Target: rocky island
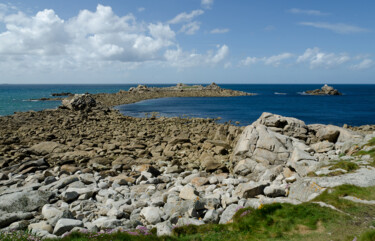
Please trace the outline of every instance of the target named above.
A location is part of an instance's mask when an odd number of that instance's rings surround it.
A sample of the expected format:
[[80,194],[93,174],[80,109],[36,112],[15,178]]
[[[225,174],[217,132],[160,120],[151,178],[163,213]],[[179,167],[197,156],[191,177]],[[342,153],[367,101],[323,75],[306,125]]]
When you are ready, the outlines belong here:
[[[145,85],[139,85],[136,87],[132,87],[127,91],[121,90],[117,93],[103,93],[91,95],[103,106],[112,107],[118,105],[134,103],[143,100],[160,98],[173,97],[225,97],[242,96],[246,96],[257,95],[253,93],[249,93],[241,91],[237,91],[229,89],[223,89],[213,82],[209,85],[205,86],[199,85],[188,85],[180,83],[175,86],[169,87],[149,87]],[[71,98],[73,98],[74,94],[68,93],[53,93],[54,98],[50,98],[46,97],[37,99],[41,101],[45,101],[52,100],[50,101],[62,100],[64,99],[63,95],[67,95]]]
[[[62,107],[55,110],[33,111],[0,117],[0,228],[4,231],[29,229],[31,233],[44,238],[55,238],[75,231],[84,233],[111,230],[150,235],[151,229],[156,236],[190,234],[185,228],[194,225],[196,232],[207,224],[223,224],[219,228],[225,232],[236,232],[238,226],[226,226],[252,216],[266,208],[268,214],[274,208],[313,210],[329,214],[339,220],[347,220],[348,225],[356,225],[357,229],[326,230],[322,226],[322,239],[335,235],[358,235],[361,231],[371,227],[373,210],[367,208],[368,215],[359,215],[346,207],[368,208],[375,200],[363,200],[353,192],[341,193],[333,203],[327,196],[335,194],[342,185],[371,189],[375,184],[374,152],[375,144],[375,134],[368,126],[365,131],[320,124],[307,125],[300,120],[264,112],[252,125],[244,127],[232,125],[228,123],[220,124],[211,119],[166,117],[137,118],[124,116],[110,107],[145,99],[173,96],[223,96],[244,95],[246,93],[220,89],[215,84],[208,87],[189,87],[179,85],[165,90],[142,86],[115,94],[77,95],[64,99]],[[314,225],[321,225],[334,220],[324,218],[315,220]],[[202,235],[212,232],[202,228]],[[315,231],[304,225],[310,233]]]
[[329,86],[326,84],[320,89],[318,89],[305,91],[306,94],[311,95],[343,95],[338,90],[333,88],[334,87]]

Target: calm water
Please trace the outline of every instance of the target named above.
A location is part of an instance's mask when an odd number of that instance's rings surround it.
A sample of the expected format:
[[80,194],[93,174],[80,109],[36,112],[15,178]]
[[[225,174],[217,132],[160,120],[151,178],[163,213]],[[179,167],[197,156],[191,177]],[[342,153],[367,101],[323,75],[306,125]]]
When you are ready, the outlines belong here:
[[[222,87],[259,94],[255,96],[215,98],[167,98],[143,101],[133,104],[116,107],[125,115],[144,117],[147,112],[156,112],[164,116],[183,116],[211,118],[221,117],[223,121],[239,121],[241,125],[247,125],[254,121],[265,111],[282,115],[295,117],[304,121],[308,124],[319,123],[341,125],[345,123],[353,125],[375,124],[375,85],[334,85],[344,96],[311,96],[300,94],[305,90],[320,88],[322,85],[219,85]],[[99,93],[103,92],[112,93],[117,92],[121,89],[126,90],[135,85],[0,85],[0,115],[9,115],[16,111],[38,110],[57,107],[61,103],[57,101],[51,102],[44,102],[40,101],[34,102],[26,100],[45,97],[49,97],[51,93],[67,92],[78,93]],[[171,86],[169,85],[152,85],[156,86]]]

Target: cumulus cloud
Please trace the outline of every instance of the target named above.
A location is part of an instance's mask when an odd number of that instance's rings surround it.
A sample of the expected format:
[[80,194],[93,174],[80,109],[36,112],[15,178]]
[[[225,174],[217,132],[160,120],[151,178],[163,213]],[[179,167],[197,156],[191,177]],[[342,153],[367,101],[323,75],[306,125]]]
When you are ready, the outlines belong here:
[[179,14],[175,17],[167,22],[170,24],[177,24],[181,23],[188,22],[192,21],[195,17],[202,15],[204,12],[203,10],[199,9],[198,10],[194,10],[190,13],[188,13],[184,12]]
[[310,15],[317,16],[324,16],[329,15],[329,13],[325,13],[318,10],[309,10],[303,9],[293,8],[288,10],[289,13],[298,14]]
[[331,68],[342,64],[347,62],[351,59],[347,54],[343,53],[342,54],[328,53],[323,52],[318,48],[314,47],[316,48],[309,48],[301,55],[297,58],[297,63],[308,63],[311,69],[320,67],[327,68]]
[[317,28],[329,30],[339,34],[347,34],[358,33],[369,32],[369,30],[364,28],[358,27],[358,26],[341,23],[335,23],[317,22],[302,22],[298,24],[305,26],[309,26]]
[[[138,21],[132,14],[121,16],[115,14],[111,7],[100,5],[94,11],[82,10],[74,17],[65,20],[59,17],[53,10],[47,9],[39,12],[34,15],[30,15],[20,12],[13,14],[8,13],[4,15],[5,30],[0,33],[0,70],[11,69],[18,73],[22,70],[26,71],[51,72],[67,69],[74,71],[88,70],[93,71],[108,69],[118,71],[135,67],[148,63],[152,63],[164,66],[174,66],[181,68],[206,65],[211,66],[224,62],[229,54],[229,49],[227,45],[220,45],[215,49],[202,53],[184,50],[180,48],[176,39],[176,34],[171,28],[169,23],[150,23]],[[204,12],[202,10],[197,10],[190,13],[176,16],[172,23],[182,23],[181,32],[188,34],[193,34],[200,29],[200,22],[190,21]]]
[[244,59],[240,61],[240,64],[245,66],[249,66],[253,64],[261,62],[265,64],[266,65],[271,65],[275,67],[278,67],[282,62],[283,61],[292,58],[294,55],[290,53],[282,53],[282,54],[270,56],[271,57],[264,57],[260,58],[254,57],[247,57]]
[[193,22],[192,22],[185,24],[181,27],[180,32],[182,32],[188,35],[192,35],[196,33],[200,28],[200,22],[195,21]]
[[64,20],[62,20],[57,16],[53,10],[45,10],[38,13],[34,17],[29,17],[22,13],[9,15],[4,17],[4,21],[7,31],[0,33],[0,54],[7,55],[22,55],[26,54],[35,55],[56,55],[65,53],[65,47],[70,41],[69,35],[65,29]]
[[216,51],[209,51],[205,54],[200,54],[195,51],[190,52],[184,51],[179,47],[175,50],[167,50],[164,56],[168,62],[169,62],[174,66],[181,68],[185,68],[204,65],[214,65],[224,61],[229,54],[229,47],[226,45],[218,45]]
[[125,63],[146,61],[158,59],[163,59],[163,52],[170,46],[175,46],[175,34],[168,24],[158,23],[137,23],[135,17],[131,14],[123,16],[117,16],[110,7],[98,5],[96,11],[83,10],[76,16],[66,21],[62,19],[52,10],[44,10],[39,12],[34,16],[28,16],[22,12],[5,16],[4,21],[6,26],[6,30],[0,34],[0,55],[2,59],[22,63],[27,66],[26,62],[36,64],[36,62],[44,63],[61,63],[63,58],[66,63],[73,63],[77,64],[81,63],[85,65],[91,61],[117,61]]
[[145,8],[144,7],[140,7],[136,10],[139,12],[141,12],[145,11]]
[[355,70],[359,70],[368,69],[374,66],[374,61],[371,59],[367,59],[369,58],[362,60],[360,63],[352,65],[351,68],[351,69]]
[[211,34],[223,34],[229,32],[229,29],[227,28],[219,29],[221,28],[216,28],[210,31]]
[[240,61],[240,64],[245,66],[249,66],[258,62],[259,60],[258,58],[254,57],[246,57],[245,59]]
[[293,54],[289,53],[281,53],[283,54],[276,55],[266,58],[263,59],[264,63],[267,65],[272,65],[276,67],[280,65],[283,60],[289,59],[293,57]]
[[212,8],[214,1],[215,0],[201,0],[201,3],[202,7],[210,9],[211,8]]

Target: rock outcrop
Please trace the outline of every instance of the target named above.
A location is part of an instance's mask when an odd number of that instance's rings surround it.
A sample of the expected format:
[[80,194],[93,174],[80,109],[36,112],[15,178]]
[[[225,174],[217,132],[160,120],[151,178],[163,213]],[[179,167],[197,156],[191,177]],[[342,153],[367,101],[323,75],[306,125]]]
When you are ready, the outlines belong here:
[[171,234],[173,227],[190,224],[200,225],[206,223],[230,223],[235,213],[243,207],[258,208],[267,203],[284,202],[295,204],[314,198],[327,188],[345,183],[364,186],[375,185],[375,168],[365,167],[372,159],[368,157],[361,157],[363,165],[358,171],[335,177],[318,177],[322,173],[338,172],[325,167],[353,149],[353,144],[364,146],[375,134],[360,134],[349,129],[328,125],[307,125],[300,120],[264,112],[253,124],[246,127],[233,126],[229,124],[218,124],[214,120],[194,118],[136,118],[123,116],[118,111],[103,107],[99,103],[88,112],[68,109],[47,110],[39,112],[26,112],[0,118],[0,136],[0,229],[8,230],[17,225],[21,229],[28,229],[42,237],[53,238],[75,230],[93,231],[122,228],[129,230],[141,227],[149,230],[156,227],[158,235]]
[[71,110],[79,111],[79,110],[83,111],[87,111],[96,106],[96,101],[91,95],[87,94],[76,94],[73,96],[69,97],[62,100],[62,107],[67,108]]
[[338,90],[333,88],[334,87],[328,86],[326,83],[321,89],[311,90],[305,91],[306,94],[313,95],[343,95]]

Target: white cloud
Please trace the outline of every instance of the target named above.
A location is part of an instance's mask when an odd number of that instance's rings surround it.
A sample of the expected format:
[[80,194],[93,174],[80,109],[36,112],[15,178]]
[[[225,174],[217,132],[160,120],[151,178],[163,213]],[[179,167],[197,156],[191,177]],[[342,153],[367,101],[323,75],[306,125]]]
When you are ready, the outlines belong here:
[[248,57],[245,59],[240,61],[240,64],[243,65],[248,66],[256,63],[260,60],[258,58],[254,57]]
[[330,68],[343,64],[347,62],[351,59],[348,55],[344,53],[340,54],[330,53],[325,53],[320,50],[321,49],[314,47],[316,48],[307,48],[303,55],[300,55],[297,59],[297,63],[302,63],[307,62],[312,69],[320,67],[326,68]]
[[29,17],[22,13],[14,14],[5,16],[4,21],[7,31],[0,33],[0,54],[7,55],[20,55],[24,54],[37,55],[54,55],[63,54],[65,51],[65,46],[70,42],[69,35],[66,31],[64,25],[64,21],[59,18],[54,12],[53,10],[45,10],[38,13],[34,17]]
[[145,11],[145,8],[144,7],[140,7],[136,10],[139,12],[141,12]]
[[167,61],[173,66],[181,68],[186,68],[205,65],[215,65],[225,60],[229,53],[229,49],[227,45],[221,45],[223,46],[218,45],[216,52],[212,51],[208,51],[206,54],[200,54],[195,51],[189,52],[185,52],[179,47],[175,50],[167,50],[164,56]]
[[336,33],[343,34],[360,33],[365,32],[369,32],[369,30],[364,28],[359,27],[354,25],[350,25],[341,23],[337,23],[331,24],[333,23],[317,22],[301,22],[300,25],[309,26],[317,28],[330,30]]
[[223,45],[223,46],[218,45],[217,48],[218,46],[218,50],[217,52],[209,61],[216,64],[217,63],[221,62],[223,60],[227,57],[229,53],[229,49],[227,45]]
[[218,28],[216,28],[210,31],[211,34],[223,34],[229,32],[229,29],[227,28],[222,29]]
[[239,62],[241,63],[240,64],[245,66],[249,66],[256,63],[262,62],[266,65],[271,65],[275,67],[278,67],[282,62],[283,61],[292,58],[294,55],[290,53],[282,53],[282,54],[270,56],[271,57],[264,57],[260,58],[254,57],[247,57]]
[[179,14],[174,18],[168,21],[169,24],[176,24],[185,22],[189,22],[193,20],[196,17],[203,14],[204,12],[203,10],[199,9],[198,10],[194,10],[190,13],[188,13],[184,12]]
[[264,63],[267,65],[272,65],[276,67],[280,65],[283,60],[289,59],[293,57],[293,54],[289,53],[283,53],[281,54],[272,56],[267,58],[263,58]]
[[211,8],[212,8],[214,1],[215,0],[201,0],[201,3],[202,7],[210,9]]
[[195,21],[193,22],[192,22],[185,24],[181,27],[180,32],[182,32],[188,35],[192,35],[196,33],[200,28],[200,22]]
[[288,12],[295,14],[301,14],[317,16],[324,16],[329,15],[329,13],[325,13],[317,10],[307,10],[295,8],[291,8],[293,9],[289,9]]
[[[0,32],[0,70],[11,69],[15,73],[55,73],[69,69],[69,71],[107,71],[122,71],[140,66],[145,66],[149,63],[164,66],[174,66],[180,68],[196,66],[214,66],[221,63],[225,64],[229,51],[228,45],[220,45],[215,49],[201,53],[194,51],[184,51],[180,48],[176,39],[176,34],[167,23],[150,23],[139,21],[131,14],[121,16],[114,13],[111,7],[98,5],[95,11],[83,10],[70,19],[62,19],[52,10],[43,10],[34,15],[30,15],[20,12],[16,14],[4,14],[5,31]],[[193,34],[200,29],[200,22],[190,21],[204,12],[201,10],[197,10],[190,13],[177,16],[172,22],[177,23],[184,23],[180,30],[187,34]]]
[[155,24],[137,23],[133,15],[129,14],[121,17],[114,14],[111,8],[100,5],[98,5],[95,12],[84,10],[80,12],[77,16],[66,21],[60,19],[53,10],[44,10],[39,12],[34,16],[28,16],[21,12],[15,15],[9,15],[5,17],[6,31],[0,33],[0,54],[3,58],[7,57],[13,61],[31,61],[30,59],[33,55],[36,61],[40,61],[47,56],[59,56],[55,59],[60,61],[63,56],[68,62],[73,62],[85,64],[92,60],[95,61],[108,61],[135,62],[153,60],[162,58],[161,51],[172,45],[175,45],[175,33],[170,29],[169,25],[160,23]]
[[357,64],[352,65],[351,68],[351,69],[356,70],[361,70],[370,68],[374,66],[374,61],[371,59],[364,59],[364,60]]

